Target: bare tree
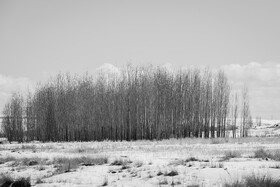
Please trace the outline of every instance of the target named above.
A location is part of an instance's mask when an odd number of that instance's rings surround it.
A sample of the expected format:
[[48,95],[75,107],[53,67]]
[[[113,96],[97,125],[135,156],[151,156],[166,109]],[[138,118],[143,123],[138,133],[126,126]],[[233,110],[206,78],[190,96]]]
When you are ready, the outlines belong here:
[[[100,141],[105,139],[116,140],[159,139],[174,137],[215,137],[217,132],[217,137],[225,137],[226,123],[229,111],[229,96],[231,92],[226,76],[222,71],[215,74],[209,70],[191,69],[172,73],[163,68],[145,67],[135,67],[129,65],[118,74],[100,74],[94,78],[87,73],[82,77],[65,74],[59,74],[44,84],[39,85],[33,94],[28,94],[23,103],[23,96],[15,95],[6,106],[3,112],[5,116],[5,133],[10,140],[23,141],[37,140],[46,141],[87,141],[96,140]],[[25,128],[21,118],[14,117],[27,115],[27,124]],[[237,106],[235,113],[237,119]]]
[[249,100],[248,89],[245,85],[242,91],[242,100],[241,117],[241,126],[240,131],[241,135],[240,136],[244,137],[248,136],[248,130],[251,125],[251,117],[249,105]]
[[235,93],[233,98],[232,101],[232,132],[233,138],[236,138],[237,121],[238,117],[238,95],[239,94]]

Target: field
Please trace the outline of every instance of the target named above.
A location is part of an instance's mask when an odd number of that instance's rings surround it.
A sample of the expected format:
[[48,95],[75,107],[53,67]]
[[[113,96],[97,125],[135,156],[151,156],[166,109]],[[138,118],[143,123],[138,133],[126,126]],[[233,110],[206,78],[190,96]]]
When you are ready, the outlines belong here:
[[158,141],[114,142],[109,141],[97,142],[46,143],[37,142],[21,144],[4,144],[0,145],[0,172],[2,177],[9,177],[15,179],[23,177],[30,178],[31,185],[36,187],[53,186],[76,186],[80,187],[99,186],[210,186],[223,186],[227,183],[242,179],[245,176],[253,175],[258,176],[268,176],[275,179],[280,178],[280,138],[276,137],[265,137],[261,138],[251,137],[253,138],[231,139],[174,139]]

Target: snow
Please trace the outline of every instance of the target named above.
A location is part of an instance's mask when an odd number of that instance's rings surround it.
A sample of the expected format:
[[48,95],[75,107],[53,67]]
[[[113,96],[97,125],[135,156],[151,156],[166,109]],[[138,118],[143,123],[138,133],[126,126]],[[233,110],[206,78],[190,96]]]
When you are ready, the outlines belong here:
[[[38,187],[53,186],[74,186],[78,187],[101,186],[106,180],[109,186],[122,186],[126,187],[137,186],[159,186],[160,182],[164,186],[169,186],[172,182],[178,186],[196,185],[207,186],[220,186],[227,181],[235,180],[247,175],[254,173],[262,175],[268,174],[275,178],[280,178],[280,170],[272,167],[280,165],[280,162],[271,160],[264,160],[256,158],[252,158],[255,150],[262,148],[266,150],[280,150],[279,137],[263,138],[231,139],[227,142],[220,139],[220,144],[212,144],[210,139],[174,139],[159,141],[113,142],[109,141],[99,142],[38,143],[20,144],[6,144],[0,145],[0,160],[9,157],[14,157],[18,160],[27,159],[48,159],[45,163],[31,166],[25,165],[15,165],[13,161],[0,164],[0,173],[10,175],[14,178],[25,177],[31,177],[31,181],[33,185]],[[77,158],[82,157],[108,157],[108,164],[89,166],[80,166],[67,172],[56,173],[56,168],[52,161],[58,158]],[[222,160],[225,152],[230,150],[233,151],[238,151],[242,154],[240,158],[232,158],[226,161]],[[123,159],[132,161],[127,168],[122,169],[122,166],[116,166],[109,164],[117,159]],[[173,170],[177,171],[179,175],[173,176],[165,176],[163,175]],[[184,160],[191,157],[195,157],[200,161],[191,161],[186,164]],[[137,162],[144,163],[137,166]],[[158,176],[159,171],[164,174]],[[164,185],[167,181],[168,185]]]
[[[110,186],[138,187],[143,186],[170,186],[172,183],[178,186],[198,185],[203,186],[221,186],[228,181],[233,181],[252,174],[259,175],[268,175],[276,179],[280,177],[280,162],[269,159],[264,159],[254,158],[254,151],[261,148],[270,151],[280,151],[280,128],[273,126],[280,122],[279,120],[262,120],[262,125],[251,129],[250,134],[256,136],[274,136],[272,137],[256,137],[237,139],[218,139],[218,140],[190,138],[182,139],[173,139],[158,141],[113,142],[109,141],[97,142],[64,142],[60,143],[56,142],[43,143],[37,142],[18,144],[0,144],[0,174],[4,174],[9,175],[13,178],[30,177],[32,185],[37,187],[54,186],[73,186],[78,187],[101,186],[106,182]],[[85,166],[79,165],[75,168],[71,168],[70,172],[57,172],[56,159],[73,159],[82,157],[108,157],[108,163],[101,165]],[[110,164],[117,159],[121,159],[131,161],[126,168]],[[226,160],[222,160],[227,151],[236,151],[240,152],[240,156]],[[39,160],[40,163],[33,165],[23,164],[23,160]],[[167,176],[163,175],[173,170],[177,171],[179,175],[171,176]],[[187,162],[185,160],[191,157],[199,160]],[[4,162],[6,158],[11,158],[10,161]]]

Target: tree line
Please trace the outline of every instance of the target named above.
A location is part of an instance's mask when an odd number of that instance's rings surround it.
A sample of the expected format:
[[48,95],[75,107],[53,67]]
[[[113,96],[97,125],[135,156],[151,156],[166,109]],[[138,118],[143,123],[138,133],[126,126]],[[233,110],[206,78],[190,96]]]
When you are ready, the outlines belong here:
[[234,98],[227,77],[223,71],[215,72],[205,69],[197,69],[181,70],[175,73],[159,67],[134,67],[129,65],[117,73],[102,73],[94,77],[87,73],[81,76],[66,74],[59,74],[47,82],[37,86],[34,93],[29,93],[24,96],[20,93],[14,93],[11,99],[5,106],[3,112],[3,131],[9,141],[31,141],[35,140],[44,141],[86,141],[119,140],[160,139],[190,137],[225,137],[228,129],[232,130],[235,137],[238,117],[242,118],[241,136],[246,136],[246,130],[249,124],[250,114],[247,89],[242,94],[242,104],[237,93]]

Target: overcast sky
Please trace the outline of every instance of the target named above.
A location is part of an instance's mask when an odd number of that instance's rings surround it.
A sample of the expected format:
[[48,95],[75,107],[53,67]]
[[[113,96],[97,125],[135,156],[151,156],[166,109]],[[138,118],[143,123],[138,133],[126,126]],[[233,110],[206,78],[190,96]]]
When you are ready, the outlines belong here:
[[121,67],[130,62],[137,65],[162,65],[174,68],[197,66],[208,66],[212,68],[223,68],[228,75],[235,88],[245,83],[249,86],[252,113],[254,117],[258,115],[264,118],[280,118],[280,1],[239,0],[226,1],[222,0],[195,0],[191,1],[183,0],[157,0],[126,0],[75,1],[69,0],[30,0],[26,1],[18,0],[0,0],[0,109],[1,109],[12,91],[34,87],[35,83],[59,72],[66,72],[81,73],[86,71],[93,72],[100,67]]

